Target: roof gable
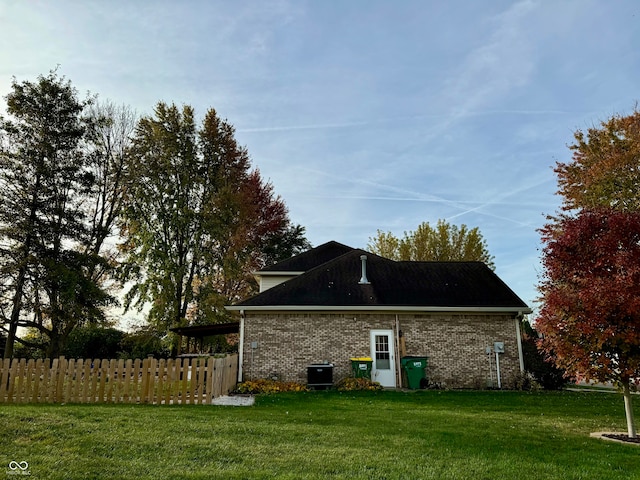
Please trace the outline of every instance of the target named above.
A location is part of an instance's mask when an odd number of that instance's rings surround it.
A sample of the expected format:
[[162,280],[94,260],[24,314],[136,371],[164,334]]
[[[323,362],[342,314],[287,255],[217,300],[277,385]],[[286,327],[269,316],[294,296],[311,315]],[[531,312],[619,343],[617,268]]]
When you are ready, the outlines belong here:
[[295,256],[277,263],[269,267],[264,268],[258,273],[269,272],[305,272],[330,261],[348,252],[353,250],[353,248],[334,241],[331,241],[326,243]]

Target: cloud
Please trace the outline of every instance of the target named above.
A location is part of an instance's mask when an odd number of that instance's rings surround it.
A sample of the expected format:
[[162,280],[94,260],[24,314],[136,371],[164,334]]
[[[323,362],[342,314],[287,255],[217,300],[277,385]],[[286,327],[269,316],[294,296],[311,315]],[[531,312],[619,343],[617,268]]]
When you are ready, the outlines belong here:
[[[321,176],[356,185],[360,185],[398,194],[403,196],[386,197],[379,195],[330,195],[332,199],[341,198],[353,200],[379,200],[413,202],[426,202],[444,205],[460,211],[446,218],[447,221],[472,213],[505,221],[523,227],[531,227],[531,223],[517,219],[504,216],[485,210],[489,207],[502,204],[508,199],[525,191],[533,189],[548,182],[549,178],[545,175],[516,188],[506,191],[486,202],[474,202],[454,200],[440,196],[382,183],[360,178],[349,178],[306,167],[298,167],[298,170],[308,172],[316,176]],[[518,206],[518,202],[508,202],[509,207]],[[476,205],[470,209],[470,205]]]
[[[488,23],[496,25],[487,39],[468,53],[460,68],[446,79],[440,97],[447,110],[446,118],[429,134],[433,139],[450,129],[456,122],[469,117],[504,112],[499,109],[486,110],[488,105],[506,95],[514,88],[526,85],[535,71],[535,64],[532,53],[532,47],[523,24],[529,14],[538,7],[537,1],[525,0],[512,5],[505,11],[489,19]],[[536,110],[514,110],[520,114],[535,114]],[[543,109],[544,114],[552,112]]]
[[[465,210],[447,218],[448,221],[474,212],[509,221],[524,226],[531,226],[530,222],[524,222],[500,216],[484,211],[488,207],[500,204],[504,202],[507,199],[550,182],[547,175],[540,175],[539,178],[513,189],[504,192],[496,196],[489,201]],[[517,206],[516,202],[510,202],[510,206]]]
[[[318,124],[288,125],[261,127],[238,128],[237,131],[241,133],[260,133],[283,132],[301,130],[317,130],[349,128],[373,126],[379,126],[383,124],[394,124],[400,122],[414,121],[419,122],[425,120],[447,120],[451,123],[452,119],[451,114],[435,114],[431,115],[422,115],[400,116],[382,117],[377,119],[364,121],[341,122]],[[539,116],[564,115],[572,113],[564,110],[497,110],[487,110],[467,111],[464,116],[468,117],[491,116],[513,115],[526,116]]]
[[469,53],[453,84],[450,94],[453,98],[462,99],[454,111],[454,116],[464,115],[498,96],[504,95],[511,88],[525,85],[535,70],[531,52],[532,48],[523,24],[529,13],[537,7],[536,1],[524,0],[513,5],[504,12],[492,18],[490,22],[497,26],[486,42]]

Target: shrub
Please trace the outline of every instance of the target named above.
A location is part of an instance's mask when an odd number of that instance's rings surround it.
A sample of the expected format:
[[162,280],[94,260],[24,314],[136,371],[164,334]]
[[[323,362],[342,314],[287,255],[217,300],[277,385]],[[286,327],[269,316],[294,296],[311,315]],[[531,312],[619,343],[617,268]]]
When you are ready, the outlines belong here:
[[236,389],[236,393],[251,394],[269,394],[283,392],[301,392],[308,391],[307,387],[302,384],[294,382],[286,382],[268,379],[261,379],[257,380],[252,380],[246,381],[238,385]]
[[541,389],[541,385],[537,382],[531,373],[527,372],[523,372],[516,375],[513,379],[511,387],[512,389],[522,391],[537,391]]
[[143,327],[127,334],[121,343],[122,350],[119,356],[122,358],[138,358],[143,359],[152,356],[155,358],[168,358],[170,355],[170,350],[163,338],[163,334],[150,327]]
[[362,378],[346,377],[341,380],[336,384],[336,388],[340,391],[369,391],[382,390],[383,388],[379,383],[371,380],[367,378]]
[[522,345],[525,369],[542,388],[546,390],[560,390],[568,383],[568,379],[564,377],[565,371],[556,367],[552,362],[545,360],[543,353],[538,350],[536,341],[538,337],[536,330],[525,320],[522,324],[523,328]]
[[66,345],[62,350],[62,354],[69,358],[81,359],[112,358],[117,358],[121,349],[122,342],[127,335],[126,333],[115,328],[104,327],[92,325],[77,327],[69,335]]

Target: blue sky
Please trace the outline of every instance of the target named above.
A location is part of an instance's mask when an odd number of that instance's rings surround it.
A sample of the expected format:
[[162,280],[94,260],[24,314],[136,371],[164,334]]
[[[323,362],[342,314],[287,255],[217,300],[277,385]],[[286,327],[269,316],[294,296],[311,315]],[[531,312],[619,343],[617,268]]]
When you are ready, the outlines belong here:
[[89,91],[148,115],[159,100],[192,105],[201,116],[211,106],[236,127],[238,141],[247,147],[254,163],[288,205],[293,222],[302,224],[314,246],[332,240],[363,248],[379,228],[400,235],[426,221],[434,223],[439,219],[480,228],[495,259],[497,273],[532,307],[537,294],[535,287],[540,273],[538,229],[559,204],[552,168],[556,161],[567,161],[574,130],[588,128],[616,113],[630,113],[640,97],[640,3],[634,0],[412,1],[341,0],[155,1],[0,1],[0,96],[9,93],[12,76],[28,81],[56,67],[82,92]]

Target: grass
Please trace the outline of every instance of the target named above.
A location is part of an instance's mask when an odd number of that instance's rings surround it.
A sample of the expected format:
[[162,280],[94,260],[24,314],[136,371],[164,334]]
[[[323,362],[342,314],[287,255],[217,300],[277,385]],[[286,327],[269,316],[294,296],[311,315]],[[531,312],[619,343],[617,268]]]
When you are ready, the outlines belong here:
[[548,393],[443,391],[342,393],[331,391],[261,396],[254,407],[109,405],[0,405],[0,478],[10,461],[28,462],[32,478],[61,479],[218,479],[326,479],[617,479],[640,478],[640,447],[612,443],[588,437],[590,432],[601,430],[626,430],[622,396],[603,393],[559,392]]

